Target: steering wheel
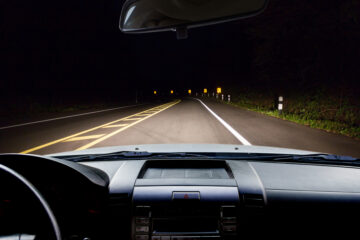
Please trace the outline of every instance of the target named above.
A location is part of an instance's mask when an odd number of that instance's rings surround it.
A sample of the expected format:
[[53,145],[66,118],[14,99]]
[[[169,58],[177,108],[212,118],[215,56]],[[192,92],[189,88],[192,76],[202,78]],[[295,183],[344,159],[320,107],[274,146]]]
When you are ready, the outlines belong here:
[[[42,239],[41,236],[47,239],[56,240],[61,240],[61,235],[59,226],[53,212],[46,201],[38,190],[27,180],[21,175],[15,171],[5,166],[0,164],[0,224],[6,224],[4,230],[0,231],[0,240],[21,239]],[[30,235],[25,232],[21,232],[23,227],[20,222],[25,219],[26,220],[25,229],[31,231]],[[28,229],[37,225],[41,225],[37,227],[40,232],[34,232],[38,235],[32,235],[34,229]],[[31,212],[30,216],[26,216],[26,212]],[[20,228],[20,232],[18,232],[18,228]]]

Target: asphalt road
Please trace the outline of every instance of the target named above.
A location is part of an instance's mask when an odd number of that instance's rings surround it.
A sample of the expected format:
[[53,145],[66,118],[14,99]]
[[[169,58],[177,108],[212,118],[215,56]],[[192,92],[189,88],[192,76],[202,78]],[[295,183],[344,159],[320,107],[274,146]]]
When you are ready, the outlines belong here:
[[360,157],[360,142],[351,138],[311,128],[294,123],[262,115],[258,113],[237,108],[207,99],[198,100],[193,98],[187,98],[182,100],[133,106],[101,112],[18,126],[7,128],[0,127],[0,152],[44,154],[107,146],[143,144],[176,143],[212,143],[256,145],[282,147]]

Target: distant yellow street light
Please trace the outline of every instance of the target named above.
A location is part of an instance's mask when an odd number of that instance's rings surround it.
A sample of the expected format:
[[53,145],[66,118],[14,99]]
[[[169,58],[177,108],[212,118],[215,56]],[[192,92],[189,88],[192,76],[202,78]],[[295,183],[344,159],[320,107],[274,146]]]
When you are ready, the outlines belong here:
[[157,91],[154,91],[154,95],[158,94],[157,93]]
[[217,89],[217,94],[221,94],[222,90],[219,86]]
[[204,88],[204,92],[205,94],[209,92],[208,91],[207,88]]
[[175,92],[172,90],[169,92],[172,94]]
[[190,88],[188,91],[188,92],[190,96],[192,92]]

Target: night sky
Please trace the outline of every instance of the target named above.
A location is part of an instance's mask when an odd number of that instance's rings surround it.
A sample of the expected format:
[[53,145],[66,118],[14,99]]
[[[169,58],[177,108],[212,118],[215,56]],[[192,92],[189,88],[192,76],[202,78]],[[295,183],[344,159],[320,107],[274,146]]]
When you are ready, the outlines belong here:
[[355,96],[359,93],[360,20],[359,15],[360,9],[358,1],[325,0],[305,1],[271,0],[269,8],[260,16],[242,21],[203,28],[190,30],[188,40],[177,40],[174,32],[138,35],[129,35],[121,33],[117,26],[123,1],[107,0],[61,0],[45,1],[12,0],[0,2],[1,100],[5,105],[35,102],[58,103],[89,103],[133,98],[136,89],[144,94],[157,90],[167,92],[172,89],[181,93],[188,88],[200,91],[203,87],[212,88],[219,86],[230,89],[245,88],[251,91],[273,91],[275,87],[283,91],[305,91],[322,87],[328,88],[330,93],[333,89],[343,88],[347,94]]

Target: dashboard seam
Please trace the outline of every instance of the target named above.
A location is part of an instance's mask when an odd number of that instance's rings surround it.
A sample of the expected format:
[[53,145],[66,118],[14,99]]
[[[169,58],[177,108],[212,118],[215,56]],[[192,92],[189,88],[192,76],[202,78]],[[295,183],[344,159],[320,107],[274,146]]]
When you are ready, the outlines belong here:
[[111,186],[113,181],[114,181],[114,178],[115,180],[117,176],[123,166],[126,165],[127,162],[124,162],[116,171],[111,180],[110,179],[109,188]]
[[260,185],[261,189],[262,192],[264,197],[264,201],[265,205],[267,205],[267,201],[268,203],[267,198],[266,191],[263,183],[260,177],[255,169],[249,161],[248,164],[250,168],[251,168],[255,175]]
[[351,192],[335,191],[325,191],[309,190],[299,190],[293,189],[295,190],[291,189],[279,189],[267,188],[264,190],[269,191],[274,191],[291,192],[301,192],[318,193],[335,193],[352,194],[360,194],[360,192]]

